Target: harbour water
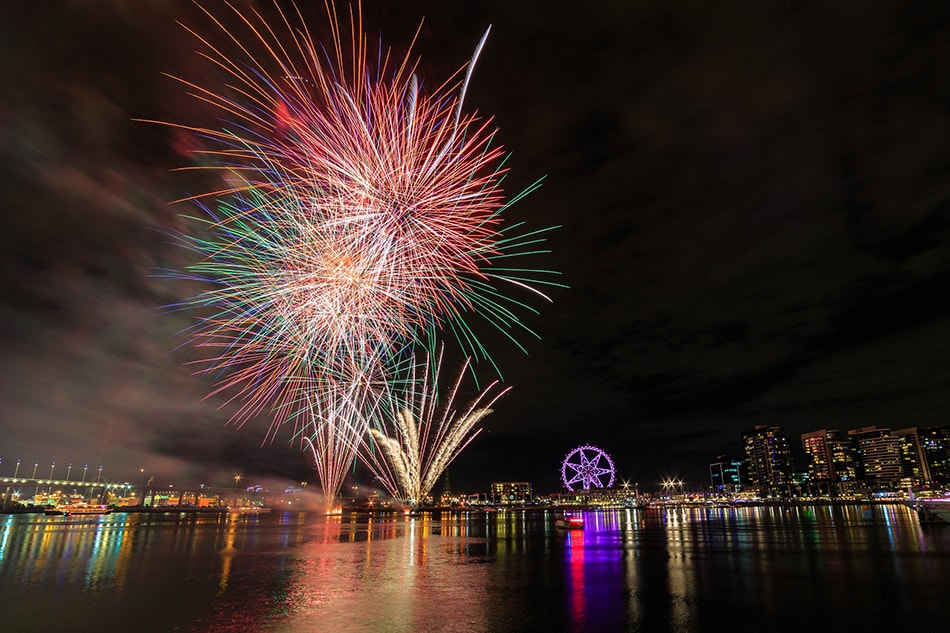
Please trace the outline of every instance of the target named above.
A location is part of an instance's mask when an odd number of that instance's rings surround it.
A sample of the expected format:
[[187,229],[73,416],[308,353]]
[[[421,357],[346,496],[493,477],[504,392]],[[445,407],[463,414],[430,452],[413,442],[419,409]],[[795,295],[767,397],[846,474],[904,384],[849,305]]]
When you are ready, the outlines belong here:
[[911,509],[897,505],[838,506],[699,508],[586,512],[584,530],[556,529],[553,515],[544,512],[440,513],[424,517],[349,515],[330,517],[301,513],[249,515],[124,513],[76,518],[23,515],[0,515],[0,625],[8,632],[133,630],[139,632],[418,632],[749,631],[947,631],[950,590],[950,526],[920,525]]

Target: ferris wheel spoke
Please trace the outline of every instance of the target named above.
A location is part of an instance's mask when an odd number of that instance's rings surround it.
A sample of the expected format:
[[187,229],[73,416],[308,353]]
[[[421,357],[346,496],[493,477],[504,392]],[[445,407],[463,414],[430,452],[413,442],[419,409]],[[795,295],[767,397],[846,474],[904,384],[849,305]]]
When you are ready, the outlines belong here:
[[567,484],[571,484],[578,483],[583,481],[583,477],[579,472],[576,476],[571,479],[567,481]]

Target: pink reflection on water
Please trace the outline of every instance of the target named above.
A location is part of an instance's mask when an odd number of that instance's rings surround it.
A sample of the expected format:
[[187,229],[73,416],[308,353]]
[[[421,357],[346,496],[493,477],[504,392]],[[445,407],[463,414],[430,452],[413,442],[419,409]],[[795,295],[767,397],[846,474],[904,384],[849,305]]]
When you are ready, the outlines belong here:
[[571,608],[573,630],[582,632],[585,628],[586,613],[585,586],[585,563],[584,530],[570,530],[566,536],[566,542],[570,579],[569,583],[570,587],[569,599]]

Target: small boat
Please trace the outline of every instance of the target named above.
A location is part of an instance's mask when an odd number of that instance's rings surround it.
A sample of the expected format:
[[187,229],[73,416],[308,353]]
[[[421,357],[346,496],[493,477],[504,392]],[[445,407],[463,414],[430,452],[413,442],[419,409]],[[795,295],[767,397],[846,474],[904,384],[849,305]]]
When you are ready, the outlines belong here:
[[114,508],[104,505],[91,505],[83,503],[77,504],[61,504],[45,508],[44,513],[47,515],[65,516],[90,515],[102,515],[111,513]]
[[555,522],[555,527],[560,529],[575,530],[583,529],[584,525],[584,521],[582,517],[573,515],[565,515],[564,517],[558,518]]

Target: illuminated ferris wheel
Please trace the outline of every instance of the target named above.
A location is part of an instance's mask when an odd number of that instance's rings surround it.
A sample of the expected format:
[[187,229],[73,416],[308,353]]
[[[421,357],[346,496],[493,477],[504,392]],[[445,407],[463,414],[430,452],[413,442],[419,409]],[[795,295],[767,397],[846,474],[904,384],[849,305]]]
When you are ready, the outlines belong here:
[[595,446],[583,445],[569,452],[562,462],[561,473],[563,485],[569,490],[588,490],[592,488],[608,488],[612,486],[615,476],[614,464],[609,456],[603,451]]

